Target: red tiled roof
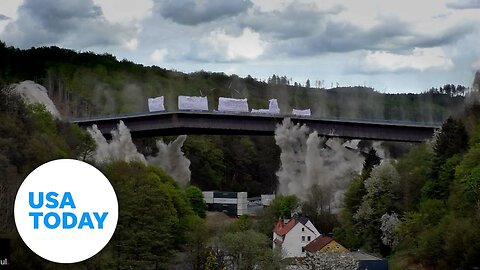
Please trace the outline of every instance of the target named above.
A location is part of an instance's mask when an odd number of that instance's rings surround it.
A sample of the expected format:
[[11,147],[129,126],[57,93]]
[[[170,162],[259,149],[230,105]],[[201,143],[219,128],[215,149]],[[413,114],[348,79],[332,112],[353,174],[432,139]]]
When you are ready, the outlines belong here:
[[305,250],[309,252],[316,252],[318,251],[335,239],[333,239],[327,236],[319,236],[311,242],[305,246]]
[[287,224],[285,224],[281,219],[277,221],[276,226],[275,224],[274,232],[278,235],[283,236],[287,234],[297,223],[298,222],[295,218],[291,218]]

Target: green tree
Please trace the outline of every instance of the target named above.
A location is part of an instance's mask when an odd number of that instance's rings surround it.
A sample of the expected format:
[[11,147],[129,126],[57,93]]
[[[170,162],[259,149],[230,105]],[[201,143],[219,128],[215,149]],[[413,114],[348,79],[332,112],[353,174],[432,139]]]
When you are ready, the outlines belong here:
[[331,203],[331,190],[326,190],[319,185],[315,185],[310,188],[307,194],[306,200],[302,202],[301,205],[302,214],[306,215],[309,218],[319,231],[325,234],[332,232],[334,227],[338,226],[338,222],[335,215],[331,211],[330,205]]
[[429,177],[422,190],[423,198],[426,198],[447,200],[449,195],[449,187],[453,178],[454,168],[460,159],[460,156],[454,157],[454,155],[463,153],[468,147],[468,136],[465,127],[461,121],[450,118],[445,121],[440,132],[437,136],[433,147],[434,151],[434,157],[432,166]]
[[199,216],[200,217],[205,219],[206,215],[207,206],[204,200],[204,198],[201,190],[198,188],[192,185],[191,185],[186,188],[186,195],[189,201],[192,208],[193,212]]
[[175,251],[185,242],[185,234],[188,229],[188,221],[193,214],[186,197],[174,181],[159,168],[149,167],[139,163],[130,163],[118,162],[106,165],[103,171],[114,187],[119,201],[119,219],[116,230],[107,250],[111,250],[115,266],[121,268],[147,268],[152,267],[166,269]]
[[[228,268],[235,269],[255,269],[255,266],[261,262],[272,260],[273,256],[273,252],[271,248],[270,240],[264,235],[251,230],[244,231],[233,233],[226,233],[221,239],[222,245],[222,249],[226,251],[225,255],[227,259]],[[265,257],[271,257],[269,259]]]
[[220,270],[219,265],[215,257],[211,251],[208,253],[208,257],[207,257],[204,270]]
[[379,165],[381,160],[376,151],[373,147],[371,147],[368,152],[366,156],[364,161],[361,175],[363,179],[367,179],[369,177],[372,170],[375,166]]
[[366,250],[373,252],[380,252],[384,253],[388,251],[386,246],[382,244],[381,237],[381,218],[385,213],[389,213],[396,210],[394,207],[394,202],[395,198],[398,194],[399,175],[394,166],[388,162],[385,162],[373,169],[369,178],[365,182],[365,186],[367,193],[363,198],[363,201],[357,212],[353,216],[358,228],[360,229],[358,233],[363,236],[363,245]]
[[272,202],[271,206],[270,206],[274,211],[275,215],[282,218],[290,218],[291,216],[292,210],[293,210],[297,208],[299,203],[298,198],[294,195],[289,195],[285,196],[277,196]]
[[231,232],[238,232],[245,231],[253,229],[254,222],[252,218],[250,216],[246,215],[241,215],[238,219],[231,224],[229,230]]
[[400,176],[400,184],[401,200],[399,203],[398,207],[401,211],[399,212],[408,211],[416,210],[421,197],[421,190],[428,179],[428,175],[432,166],[433,155],[434,155],[432,147],[427,143],[422,143],[422,144],[412,147],[407,154],[396,163],[396,168]]
[[336,227],[333,231],[336,238],[344,245],[351,249],[357,249],[361,247],[363,243],[362,235],[360,232],[363,225],[352,218],[358,211],[364,199],[364,197],[367,193],[365,186],[365,182],[370,176],[371,172],[374,168],[376,166],[380,164],[380,159],[377,154],[375,149],[371,147],[365,158],[361,174],[354,176],[347,190],[344,195],[343,202],[343,208],[340,215],[341,225],[340,227]]
[[293,210],[298,208],[299,204],[298,198],[294,195],[288,195],[286,196],[278,195],[264,211],[262,216],[257,225],[259,231],[270,237],[272,236],[272,232],[276,222],[280,218],[290,218]]
[[[191,269],[195,270],[199,270],[208,268],[206,264],[211,262],[207,262],[210,255],[210,251],[207,246],[209,236],[207,227],[204,220],[196,216],[192,216],[188,221],[189,222],[188,227],[189,229],[186,234],[186,238],[185,249],[187,253],[191,268]],[[213,267],[212,265],[209,267]]]

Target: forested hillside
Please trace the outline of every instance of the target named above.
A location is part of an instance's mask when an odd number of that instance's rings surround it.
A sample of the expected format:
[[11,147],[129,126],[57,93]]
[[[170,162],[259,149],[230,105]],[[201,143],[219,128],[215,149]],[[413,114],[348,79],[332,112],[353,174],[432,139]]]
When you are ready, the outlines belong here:
[[16,230],[13,213],[15,196],[20,185],[27,175],[37,167],[49,161],[62,158],[80,159],[95,148],[94,142],[88,134],[77,126],[54,120],[51,114],[40,104],[26,105],[19,95],[4,89],[0,91],[0,161],[0,238],[10,240],[10,256],[8,260],[13,269],[123,269],[127,268],[146,269],[169,269],[176,253],[182,250],[188,241],[188,232],[202,222],[200,218],[205,216],[205,208],[202,195],[198,189],[192,186],[185,189],[180,188],[176,182],[159,168],[136,163],[115,162],[117,163],[95,164],[109,179],[116,192],[120,210],[118,223],[115,233],[107,246],[93,258],[78,264],[64,266],[47,261],[34,254],[22,241]]
[[[3,88],[13,83],[25,80],[32,80],[46,87],[50,96],[65,117],[74,117],[141,112],[147,112],[147,97],[165,96],[166,110],[177,110],[177,95],[201,95],[208,96],[210,109],[216,109],[219,96],[242,98],[248,97],[250,108],[268,108],[268,98],[278,98],[282,113],[290,113],[292,108],[306,109],[311,108],[313,115],[321,117],[380,119],[433,123],[440,123],[450,115],[460,110],[464,106],[463,87],[452,87],[463,91],[452,91],[450,86],[439,89],[433,88],[422,94],[383,94],[367,87],[340,87],[329,89],[304,87],[297,83],[293,83],[285,76],[274,75],[265,82],[248,77],[240,78],[234,75],[228,76],[222,73],[214,73],[201,71],[189,74],[168,70],[156,66],[147,67],[125,60],[119,61],[112,55],[98,55],[88,52],[81,53],[56,47],[44,47],[25,50],[8,47],[0,41],[0,87]],[[277,186],[276,172],[279,167],[279,150],[272,137],[222,136],[189,136],[183,149],[186,155],[191,161],[192,183],[205,190],[211,189],[245,191],[254,196],[276,190]],[[136,140],[139,150],[145,154],[154,149],[155,139]]]
[[98,55],[88,52],[81,53],[56,47],[45,47],[22,50],[7,46],[0,42],[0,86],[4,87],[10,84],[25,80],[33,80],[49,89],[49,94],[65,116],[84,116],[139,112],[147,111],[147,98],[161,95],[165,96],[166,110],[177,110],[177,95],[208,96],[210,110],[217,107],[218,97],[248,98],[250,108],[268,108],[268,98],[278,98],[282,113],[290,113],[292,108],[302,109],[311,108],[314,116],[325,117],[379,119],[440,123],[462,106],[464,87],[449,85],[443,88],[424,89],[425,94],[383,94],[367,87],[338,87],[330,89],[306,87],[290,80],[285,76],[274,75],[266,81],[260,81],[251,77],[241,78],[235,75],[228,76],[223,73],[214,73],[201,71],[189,74],[168,70],[154,66],[148,67],[125,60],[119,61],[112,55]]
[[[268,98],[277,98],[282,112],[287,113],[293,108],[311,108],[314,115],[322,117],[359,118],[443,123],[442,129],[433,142],[416,145],[397,161],[381,161],[372,149],[367,155],[362,172],[354,177],[345,195],[342,214],[318,212],[313,200],[299,203],[294,196],[279,197],[256,224],[248,218],[240,219],[229,227],[212,229],[216,224],[209,226],[201,218],[205,216],[198,189],[192,186],[184,190],[160,169],[137,163],[111,163],[100,166],[116,189],[122,211],[117,230],[111,242],[100,254],[88,261],[74,266],[80,269],[115,268],[149,268],[168,269],[174,253],[186,250],[197,270],[206,265],[223,263],[218,258],[233,258],[239,254],[238,263],[279,269],[277,254],[271,252],[269,241],[264,234],[271,235],[272,223],[281,216],[288,216],[291,209],[302,203],[302,208],[324,233],[333,232],[338,241],[353,250],[358,248],[390,257],[392,269],[467,269],[480,266],[480,229],[480,106],[474,102],[475,93],[471,94],[472,101],[465,110],[464,87],[448,85],[431,89],[422,94],[383,94],[366,87],[339,87],[331,89],[304,87],[276,75],[265,82],[254,79],[202,71],[190,74],[139,65],[125,60],[119,61],[112,56],[77,52],[56,47],[21,50],[0,43],[0,116],[2,123],[0,129],[0,236],[10,238],[14,247],[12,258],[21,269],[53,269],[50,264],[33,255],[16,235],[12,214],[15,192],[26,175],[42,163],[56,158],[81,158],[94,149],[92,138],[76,126],[57,121],[41,106],[27,105],[6,86],[24,80],[33,80],[45,86],[62,114],[69,117],[141,112],[147,111],[147,97],[165,95],[167,110],[176,110],[177,95],[208,95],[210,109],[215,109],[219,96],[249,98],[250,108],[267,108]],[[191,183],[205,190],[248,191],[250,196],[276,191],[280,151],[272,137],[228,136],[189,136],[182,149],[191,162]],[[154,151],[155,139],[143,139],[135,142],[140,152],[146,155]],[[242,259],[244,238],[253,239],[257,252]],[[211,239],[227,253],[214,255],[206,245]],[[157,211],[146,209],[138,202],[149,200]],[[364,150],[371,147],[368,143],[362,142]],[[475,86],[480,80],[478,73]]]
[[341,225],[334,230],[335,237],[351,249],[362,249],[385,256],[389,256],[391,269],[477,269],[480,265],[480,230],[478,225],[480,218],[480,105],[475,102],[457,118],[448,118],[433,141],[415,146],[402,158],[397,161],[379,163],[366,160],[362,174],[354,178],[344,198],[344,208],[341,215]]

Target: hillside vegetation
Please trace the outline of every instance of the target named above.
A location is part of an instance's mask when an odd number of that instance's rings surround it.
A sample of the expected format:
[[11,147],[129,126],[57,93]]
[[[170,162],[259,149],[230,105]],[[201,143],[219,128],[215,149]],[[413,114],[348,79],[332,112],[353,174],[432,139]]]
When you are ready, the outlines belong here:
[[250,108],[268,108],[268,98],[278,98],[282,113],[290,113],[293,108],[302,109],[311,108],[313,115],[321,117],[377,119],[439,123],[462,107],[464,86],[461,91],[451,91],[450,84],[447,91],[440,91],[434,88],[422,94],[382,94],[369,87],[340,87],[329,89],[304,87],[297,83],[293,83],[284,76],[273,75],[266,81],[260,81],[248,76],[244,79],[234,75],[201,71],[189,74],[168,70],[155,66],[148,67],[125,60],[119,61],[112,55],[99,55],[89,52],[82,53],[56,47],[44,47],[22,50],[7,46],[0,42],[0,87],[25,80],[34,80],[47,88],[52,99],[66,116],[85,116],[140,112],[147,112],[147,97],[165,96],[166,109],[173,111],[177,109],[177,95],[208,96],[210,110],[217,109],[218,97],[248,98]]
[[[61,158],[82,158],[95,149],[91,137],[77,126],[57,121],[40,105],[27,105],[5,86],[24,80],[33,80],[44,85],[64,116],[74,117],[120,113],[145,112],[147,97],[165,95],[168,109],[175,110],[177,95],[208,95],[211,109],[216,107],[217,97],[248,97],[252,108],[265,108],[269,98],[277,98],[284,113],[293,108],[311,108],[315,116],[330,117],[379,119],[428,122],[443,122],[443,128],[432,143],[424,143],[411,148],[406,155],[396,161],[381,162],[372,149],[367,155],[362,172],[354,177],[346,194],[339,221],[333,213],[319,213],[312,202],[303,202],[302,207],[325,233],[333,232],[338,241],[353,250],[359,248],[389,257],[391,269],[471,269],[480,266],[480,114],[480,105],[473,103],[465,110],[463,92],[453,91],[451,86],[430,90],[422,94],[382,94],[366,87],[350,87],[329,89],[309,88],[290,84],[285,77],[272,76],[267,82],[220,73],[199,72],[187,74],[155,67],[145,67],[125,60],[119,61],[112,56],[77,52],[56,47],[21,50],[0,44],[0,129],[0,237],[12,239],[12,260],[19,269],[131,269],[170,269],[174,253],[184,251],[193,269],[220,269],[232,258],[237,269],[251,269],[258,264],[263,269],[281,269],[277,254],[271,252],[269,238],[274,222],[300,204],[294,196],[278,197],[257,223],[245,216],[230,225],[207,224],[199,190],[192,186],[184,190],[160,169],[137,163],[111,163],[100,166],[116,190],[121,210],[117,229],[109,245],[95,257],[80,264],[64,267],[49,263],[35,255],[23,244],[15,229],[12,210],[15,193],[24,177],[38,166],[50,160]],[[276,190],[280,151],[272,137],[228,136],[189,136],[182,150],[191,161],[192,178],[191,183],[203,189],[246,191],[252,196]],[[135,141],[140,151],[148,155],[155,142],[152,138]],[[246,248],[244,238],[251,239]],[[474,84],[479,86],[479,74]]]
[[344,208],[341,215],[341,225],[334,230],[335,237],[351,249],[360,249],[390,257],[390,269],[477,269],[480,265],[480,230],[478,225],[480,218],[480,105],[475,103],[459,117],[447,119],[433,141],[414,146],[403,158],[396,161],[382,163],[365,161],[363,173],[354,179],[344,197]]
[[[89,52],[77,52],[56,47],[42,47],[25,50],[9,47],[0,42],[0,87],[4,88],[10,84],[25,80],[33,80],[47,88],[51,97],[63,115],[67,117],[79,117],[126,113],[147,112],[147,97],[165,96],[166,110],[177,110],[177,95],[201,95],[208,96],[210,110],[216,109],[219,97],[249,98],[249,108],[268,108],[268,98],[278,98],[282,113],[290,113],[292,108],[304,109],[311,108],[313,115],[320,117],[379,119],[432,123],[440,123],[450,115],[463,108],[464,98],[461,92],[434,88],[422,94],[383,94],[366,87],[339,87],[330,89],[303,87],[299,84],[290,82],[287,77],[274,75],[265,82],[257,80],[249,76],[242,78],[235,75],[228,76],[223,73],[214,73],[201,71],[189,74],[164,69],[156,66],[148,67],[125,60],[119,61],[112,55],[99,55]],[[228,136],[189,136],[183,149],[186,155],[191,161],[192,183],[204,190],[223,190],[246,191],[253,196],[274,192],[277,187],[276,171],[279,167],[279,150],[272,137]],[[136,140],[140,152],[150,154],[151,149],[155,149],[155,139]],[[173,138],[166,138],[167,142]]]
[[16,230],[13,211],[15,198],[18,188],[27,175],[37,167],[49,161],[64,158],[79,159],[95,149],[94,142],[88,134],[77,126],[54,120],[51,114],[41,104],[26,105],[18,95],[5,89],[0,91],[0,161],[0,238],[10,239],[11,252],[8,260],[14,269],[170,269],[170,264],[178,251],[182,251],[189,238],[187,233],[202,222],[200,216],[205,217],[205,207],[202,196],[192,194],[192,188],[198,195],[200,191],[193,186],[182,190],[176,182],[159,168],[147,166],[139,163],[112,163],[96,165],[109,179],[116,192],[120,210],[118,224],[111,241],[98,255],[81,263],[65,266],[47,261],[34,254],[22,241]]

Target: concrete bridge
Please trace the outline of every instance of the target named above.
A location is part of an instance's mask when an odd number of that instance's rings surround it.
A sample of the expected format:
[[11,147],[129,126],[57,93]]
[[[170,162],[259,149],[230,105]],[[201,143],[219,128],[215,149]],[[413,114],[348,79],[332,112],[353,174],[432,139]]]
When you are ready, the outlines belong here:
[[71,122],[85,128],[96,124],[103,134],[109,137],[111,129],[115,128],[121,119],[129,129],[133,138],[188,134],[231,135],[266,135],[273,136],[276,126],[282,122],[285,117],[290,117],[293,123],[305,124],[310,128],[317,131],[322,136],[350,139],[356,139],[409,142],[419,142],[431,138],[434,132],[439,126],[407,122],[396,122],[361,120],[348,120],[294,116],[288,115],[258,115],[246,113],[191,112],[182,111],[178,112],[165,112],[110,116],[94,118],[72,119]]

